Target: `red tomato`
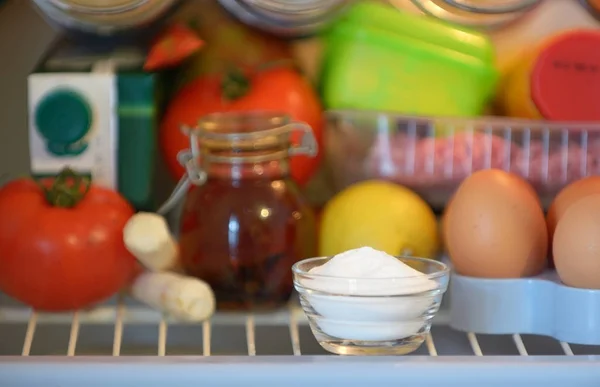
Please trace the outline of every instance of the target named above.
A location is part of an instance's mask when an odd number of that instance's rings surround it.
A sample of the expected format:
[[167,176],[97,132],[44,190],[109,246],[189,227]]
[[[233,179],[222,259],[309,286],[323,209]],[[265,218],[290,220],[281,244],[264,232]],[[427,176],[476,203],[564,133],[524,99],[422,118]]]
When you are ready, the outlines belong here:
[[[123,227],[134,212],[126,200],[114,191],[92,185],[89,190],[73,208],[55,205],[57,198],[48,198],[43,189],[31,179],[19,179],[0,188],[0,289],[10,296],[39,310],[52,311],[64,311],[84,308],[108,298],[123,287],[133,278],[137,266],[136,259],[125,249],[122,233]],[[43,182],[45,187],[49,187],[57,179]],[[72,192],[65,195],[71,198],[78,195]],[[58,192],[55,188],[45,188],[54,193]]]
[[[181,125],[195,126],[202,116],[212,113],[223,112],[262,110],[283,112],[288,114],[295,120],[306,122],[311,126],[320,149],[322,144],[322,110],[317,96],[311,86],[299,73],[288,67],[277,67],[258,72],[249,79],[249,89],[243,96],[232,100],[226,99],[222,92],[222,76],[202,77],[185,86],[173,99],[168,107],[160,131],[160,144],[166,164],[174,178],[178,179],[185,173],[184,169],[177,161],[177,155],[181,150],[189,148],[189,138],[181,132]],[[319,157],[296,156],[291,159],[291,176],[300,184],[306,183],[316,170],[319,163]],[[297,135],[293,140],[299,140]]]

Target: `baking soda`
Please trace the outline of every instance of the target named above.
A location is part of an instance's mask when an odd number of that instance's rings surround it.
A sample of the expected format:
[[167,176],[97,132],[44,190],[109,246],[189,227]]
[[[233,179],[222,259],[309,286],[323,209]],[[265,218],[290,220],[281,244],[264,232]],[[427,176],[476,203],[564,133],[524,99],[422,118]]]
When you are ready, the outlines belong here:
[[428,278],[427,275],[411,267],[400,260],[384,252],[376,250],[370,247],[362,247],[357,249],[350,250],[335,256],[326,263],[310,270],[309,273],[320,276],[326,276],[331,278],[323,278],[311,279],[311,283],[307,287],[325,292],[338,294],[372,296],[376,295],[383,296],[414,294],[428,291],[436,288],[436,282]]
[[439,306],[442,296],[431,291],[439,287],[436,281],[429,279],[427,275],[407,265],[389,254],[367,247],[363,247],[337,255],[324,264],[308,271],[316,277],[303,280],[303,285],[312,291],[304,295],[319,316],[316,322],[322,332],[329,336],[344,340],[377,341],[393,341],[403,339],[418,334],[428,322]]

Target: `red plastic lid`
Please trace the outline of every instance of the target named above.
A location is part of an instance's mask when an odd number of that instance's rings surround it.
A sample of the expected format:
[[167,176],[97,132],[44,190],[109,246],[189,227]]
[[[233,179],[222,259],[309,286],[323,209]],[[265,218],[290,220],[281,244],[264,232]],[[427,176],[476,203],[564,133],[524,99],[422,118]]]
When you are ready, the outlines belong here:
[[556,38],[541,51],[535,63],[531,76],[531,95],[533,100],[542,116],[549,120],[572,121],[600,121],[600,31],[590,30],[568,32]]

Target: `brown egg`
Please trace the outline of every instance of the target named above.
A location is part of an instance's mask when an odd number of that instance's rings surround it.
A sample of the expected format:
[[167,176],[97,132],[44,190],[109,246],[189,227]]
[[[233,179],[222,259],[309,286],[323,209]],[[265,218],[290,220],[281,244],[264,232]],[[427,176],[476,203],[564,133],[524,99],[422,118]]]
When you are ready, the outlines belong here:
[[546,219],[548,230],[548,234],[550,246],[550,262],[552,265],[552,249],[553,237],[556,226],[561,217],[572,204],[583,198],[593,194],[600,194],[600,176],[591,176],[574,182],[563,188],[557,195],[549,207]]
[[560,218],[554,232],[553,248],[555,265],[559,276],[563,283],[573,287],[591,289],[600,289],[600,194],[594,194],[581,199],[570,205]]
[[444,215],[444,238],[450,258],[457,273],[468,276],[491,278],[520,278],[538,274],[545,268],[548,244],[547,239],[547,231],[543,211],[539,199],[532,187],[517,175],[494,169],[490,169],[477,172],[465,179],[456,192]]

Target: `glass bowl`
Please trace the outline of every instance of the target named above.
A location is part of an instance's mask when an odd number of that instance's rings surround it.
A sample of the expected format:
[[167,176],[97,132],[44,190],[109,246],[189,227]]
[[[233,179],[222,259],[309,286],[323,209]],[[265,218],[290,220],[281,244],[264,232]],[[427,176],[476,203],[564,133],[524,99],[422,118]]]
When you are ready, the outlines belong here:
[[439,308],[449,280],[449,269],[444,263],[430,259],[410,257],[397,257],[400,261],[423,273],[424,276],[396,278],[355,278],[327,276],[310,273],[311,269],[325,264],[330,258],[312,258],[301,261],[293,266],[294,285],[299,294],[302,307],[309,320],[310,327],[319,344],[327,351],[342,355],[396,355],[407,354],[414,351],[422,344],[430,330],[432,320]]

